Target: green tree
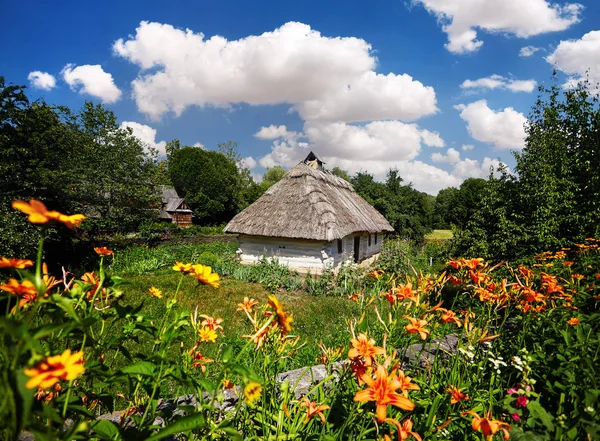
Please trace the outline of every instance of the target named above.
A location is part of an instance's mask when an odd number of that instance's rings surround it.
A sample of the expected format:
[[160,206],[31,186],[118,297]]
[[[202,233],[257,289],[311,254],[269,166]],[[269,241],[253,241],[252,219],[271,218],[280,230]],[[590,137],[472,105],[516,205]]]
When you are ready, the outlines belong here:
[[347,171],[342,169],[338,167],[334,167],[330,172],[334,175],[343,179],[349,182],[351,181],[351,179]]
[[275,167],[268,168],[263,175],[262,181],[260,182],[260,186],[262,191],[261,194],[265,192],[269,188],[273,185],[280,181],[282,177],[286,174],[286,170],[280,166],[273,166]]
[[240,178],[237,164],[229,157],[220,152],[185,146],[174,150],[168,157],[168,172],[175,188],[188,204],[193,211],[196,221],[202,224],[216,224],[228,221],[237,213],[238,205],[239,182]]

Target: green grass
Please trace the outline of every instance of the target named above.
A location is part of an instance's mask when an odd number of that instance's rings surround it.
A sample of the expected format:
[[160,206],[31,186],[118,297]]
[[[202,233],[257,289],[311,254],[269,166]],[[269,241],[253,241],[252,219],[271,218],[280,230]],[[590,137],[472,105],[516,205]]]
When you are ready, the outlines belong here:
[[453,235],[451,230],[432,230],[434,231],[430,233],[425,235],[425,239],[428,240],[449,240],[453,238]]
[[[307,344],[289,362],[286,368],[291,369],[316,364],[315,359],[320,353],[318,346],[319,340],[329,347],[342,345],[347,347],[349,338],[347,318],[360,316],[358,305],[347,298],[337,297],[310,296],[304,292],[278,292],[277,297],[294,317],[292,334],[300,337]],[[259,306],[267,302],[268,291],[257,283],[250,283],[230,278],[223,278],[220,288],[216,289],[209,286],[199,285],[192,277],[185,277],[178,296],[179,307],[192,312],[198,307],[198,313],[223,318],[223,336],[219,338],[218,343],[239,346],[241,341],[239,336],[251,333],[252,328],[245,314],[237,311],[237,304],[243,302],[244,297],[254,298],[260,302]],[[141,313],[158,319],[164,315],[166,300],[174,295],[181,274],[167,269],[141,275],[131,275],[125,276],[129,284],[123,286],[124,297],[123,303],[136,306],[143,302]],[[151,350],[153,342],[148,339],[140,341],[135,350],[142,352]],[[163,299],[156,299],[149,294],[148,289],[154,285],[163,291]],[[195,343],[195,336],[190,334],[187,341],[186,350]]]

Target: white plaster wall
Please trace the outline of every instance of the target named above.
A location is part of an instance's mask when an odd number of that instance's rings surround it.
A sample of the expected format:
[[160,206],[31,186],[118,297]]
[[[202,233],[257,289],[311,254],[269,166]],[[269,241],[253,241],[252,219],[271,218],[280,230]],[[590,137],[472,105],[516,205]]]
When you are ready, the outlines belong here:
[[314,273],[320,272],[328,265],[334,265],[334,260],[330,254],[331,248],[330,243],[324,242],[255,236],[250,236],[240,235],[238,239],[239,243],[238,257],[242,263],[255,263],[263,256],[276,258],[280,264],[286,265],[292,269],[305,272],[309,270]]

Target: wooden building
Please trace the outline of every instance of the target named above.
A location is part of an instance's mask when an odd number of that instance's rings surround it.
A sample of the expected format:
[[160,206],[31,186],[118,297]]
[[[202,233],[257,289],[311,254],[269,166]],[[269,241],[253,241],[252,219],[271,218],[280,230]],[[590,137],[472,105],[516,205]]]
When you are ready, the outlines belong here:
[[225,232],[239,234],[239,245],[238,256],[243,263],[254,263],[262,256],[277,258],[279,262],[299,271],[318,273],[328,267],[336,267],[346,260],[360,262],[379,253],[384,234],[394,230],[382,215],[355,192],[350,183],[323,170],[323,163],[311,152],[306,159],[284,175],[280,181],[271,187],[254,203],[233,218],[225,228]]
[[186,227],[192,225],[192,212],[185,202],[183,198],[180,198],[175,189],[170,187],[162,186],[161,188],[162,194],[161,207],[159,217],[161,220],[170,222],[179,226]]

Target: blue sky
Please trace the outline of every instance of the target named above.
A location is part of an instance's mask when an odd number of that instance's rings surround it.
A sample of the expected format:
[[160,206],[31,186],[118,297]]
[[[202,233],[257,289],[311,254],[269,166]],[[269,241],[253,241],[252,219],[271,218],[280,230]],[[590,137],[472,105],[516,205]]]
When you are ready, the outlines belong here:
[[458,185],[468,177],[487,176],[490,166],[502,161],[514,167],[511,151],[523,148],[523,124],[536,97],[537,84],[550,81],[553,67],[559,70],[559,81],[567,87],[589,71],[590,79],[600,82],[600,5],[593,1],[551,3],[545,0],[422,0],[359,2],[287,2],[197,1],[53,2],[7,3],[4,12],[10,18],[0,30],[3,41],[0,70],[8,82],[29,85],[29,96],[77,109],[87,100],[102,102],[144,142],[161,149],[165,142],[178,137],[183,144],[215,148],[218,141],[237,141],[240,153],[257,178],[268,166],[281,165],[289,169],[312,149],[331,166],[340,166],[353,173],[363,169],[382,179],[391,166],[418,189],[433,194],[445,187]]

